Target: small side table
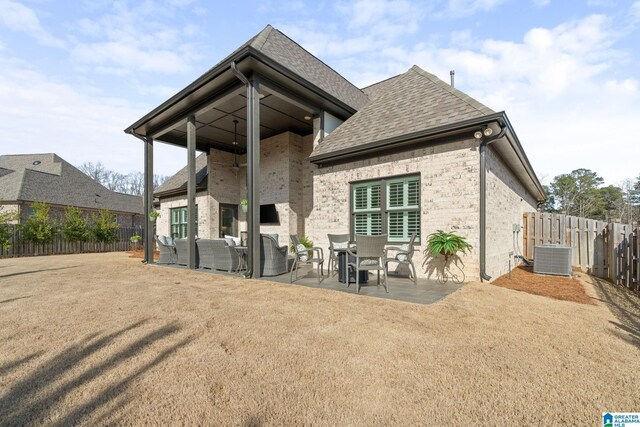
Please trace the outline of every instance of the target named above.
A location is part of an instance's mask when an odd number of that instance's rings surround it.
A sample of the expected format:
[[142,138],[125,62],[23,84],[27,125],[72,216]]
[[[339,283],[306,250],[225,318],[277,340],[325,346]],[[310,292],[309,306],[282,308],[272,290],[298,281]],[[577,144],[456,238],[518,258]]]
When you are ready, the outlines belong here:
[[237,252],[239,256],[239,262],[238,267],[236,270],[236,272],[247,270],[247,263],[248,247],[246,246],[234,246],[234,248]]

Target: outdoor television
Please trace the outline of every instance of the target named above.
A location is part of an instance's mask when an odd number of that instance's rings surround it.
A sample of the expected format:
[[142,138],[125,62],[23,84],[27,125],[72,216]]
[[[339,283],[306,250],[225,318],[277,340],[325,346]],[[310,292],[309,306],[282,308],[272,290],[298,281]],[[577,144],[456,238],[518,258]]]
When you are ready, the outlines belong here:
[[278,213],[276,209],[275,204],[265,204],[260,206],[260,224],[270,224],[279,223],[279,218]]

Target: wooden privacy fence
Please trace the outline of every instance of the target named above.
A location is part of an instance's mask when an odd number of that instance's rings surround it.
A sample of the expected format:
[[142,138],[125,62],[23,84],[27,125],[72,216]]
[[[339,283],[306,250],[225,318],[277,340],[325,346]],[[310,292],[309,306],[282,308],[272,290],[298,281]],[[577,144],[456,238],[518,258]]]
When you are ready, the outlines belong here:
[[32,243],[24,241],[21,230],[16,226],[9,225],[11,230],[10,245],[8,248],[0,248],[0,258],[45,255],[101,252],[126,251],[131,249],[131,245],[130,238],[134,235],[142,236],[144,234],[142,228],[120,228],[117,240],[113,243],[104,243],[92,241],[84,242],[70,242],[66,240],[61,232],[56,233],[51,243],[43,244]]
[[613,282],[638,291],[640,280],[640,271],[638,260],[640,253],[640,240],[638,236],[639,228],[634,229],[630,224],[609,223],[602,221],[566,215],[534,212],[524,214],[523,221],[523,256],[528,259],[534,259],[534,246],[548,244],[559,244],[573,247],[573,265],[595,276],[609,279]]

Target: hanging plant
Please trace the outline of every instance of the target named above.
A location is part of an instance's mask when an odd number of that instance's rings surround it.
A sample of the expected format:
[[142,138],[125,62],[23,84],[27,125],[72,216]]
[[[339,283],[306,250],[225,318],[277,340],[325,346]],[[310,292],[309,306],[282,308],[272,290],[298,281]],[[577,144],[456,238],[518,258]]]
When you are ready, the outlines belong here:
[[151,222],[155,222],[156,220],[160,215],[161,214],[157,211],[151,211],[149,214],[149,219]]
[[245,198],[243,198],[240,202],[240,204],[242,211],[246,213],[248,208],[248,200]]

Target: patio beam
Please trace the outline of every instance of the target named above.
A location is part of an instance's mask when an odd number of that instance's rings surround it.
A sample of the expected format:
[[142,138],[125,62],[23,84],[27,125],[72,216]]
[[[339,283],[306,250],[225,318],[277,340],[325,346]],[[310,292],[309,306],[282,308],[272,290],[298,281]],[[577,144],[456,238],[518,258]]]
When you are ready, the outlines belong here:
[[196,126],[195,115],[190,115],[187,119],[187,169],[188,173],[187,192],[187,265],[189,269],[195,269],[196,253],[196,245],[195,241],[196,227],[196,221],[197,221],[195,208],[196,182],[196,157],[195,153],[196,149]]
[[248,82],[247,87],[247,173],[248,207],[247,219],[249,246],[248,247],[248,265],[251,270],[253,278],[260,278],[260,188],[260,111],[259,84],[254,75]]
[[150,221],[150,216],[149,216],[153,209],[153,138],[149,137],[143,138],[144,146],[144,193],[143,200],[144,222],[144,261],[149,264],[154,263],[153,252],[154,254],[154,223]]

